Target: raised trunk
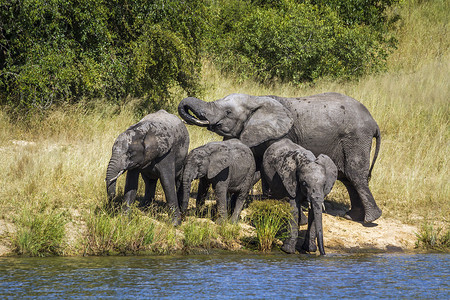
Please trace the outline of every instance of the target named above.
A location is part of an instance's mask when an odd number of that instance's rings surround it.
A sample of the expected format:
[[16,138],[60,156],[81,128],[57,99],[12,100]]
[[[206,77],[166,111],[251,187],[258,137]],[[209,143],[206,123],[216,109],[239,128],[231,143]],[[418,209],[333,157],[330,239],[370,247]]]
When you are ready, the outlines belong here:
[[110,200],[114,198],[115,197],[116,189],[116,182],[118,177],[124,172],[124,168],[121,163],[119,158],[119,154],[114,152],[109,162],[106,174],[106,186],[108,198]]
[[325,255],[323,239],[322,215],[322,208],[321,203],[323,203],[323,201],[317,201],[317,200],[313,202],[312,207],[314,215],[314,221],[313,226],[315,226],[315,230],[316,236],[312,238],[317,238],[317,244],[319,251],[321,255]]
[[[193,97],[189,97],[182,100],[179,105],[178,108],[179,115],[189,124],[204,127],[208,126],[209,122],[206,117],[206,114],[208,110],[208,103],[201,100]],[[192,112],[192,116],[190,112]]]

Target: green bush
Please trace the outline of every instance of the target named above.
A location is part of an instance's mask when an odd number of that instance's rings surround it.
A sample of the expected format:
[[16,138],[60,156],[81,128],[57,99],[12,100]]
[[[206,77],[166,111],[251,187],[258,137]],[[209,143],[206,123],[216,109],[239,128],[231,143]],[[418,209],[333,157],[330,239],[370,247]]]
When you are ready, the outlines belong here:
[[[344,7],[336,13],[336,7],[340,7],[338,2],[327,5],[320,3],[289,0],[269,1],[223,1],[214,7],[215,11],[210,29],[206,34],[207,53],[221,70],[230,73],[237,73],[241,79],[254,78],[264,82],[276,80],[295,83],[314,80],[321,77],[349,78],[360,76],[369,72],[380,70],[384,67],[388,53],[395,46],[395,40],[387,35],[387,26],[386,7],[397,1],[381,1],[381,5],[367,1],[344,1],[356,11],[353,15],[352,9]],[[366,17],[366,8],[370,9]]]
[[83,97],[102,97],[117,101],[123,100],[126,96],[141,97],[147,99],[142,104],[154,109],[164,107],[170,109],[172,104],[168,102],[171,87],[178,86],[188,94],[195,93],[199,88],[200,57],[201,37],[205,10],[203,0],[187,1],[164,0],[146,1],[131,1],[115,0],[111,1],[29,0],[7,0],[0,3],[0,104],[8,104],[19,109],[46,108],[53,103],[75,101]]

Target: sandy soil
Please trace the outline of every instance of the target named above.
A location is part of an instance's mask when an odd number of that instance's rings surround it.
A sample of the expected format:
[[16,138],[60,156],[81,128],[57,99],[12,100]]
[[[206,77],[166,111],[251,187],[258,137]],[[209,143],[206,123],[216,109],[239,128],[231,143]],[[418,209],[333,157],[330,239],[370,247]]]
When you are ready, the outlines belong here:
[[358,223],[328,214],[324,214],[323,220],[324,234],[324,242],[326,250],[330,253],[335,252],[366,252],[376,251],[389,252],[410,251],[414,249],[415,245],[417,228],[413,226],[405,224],[393,219],[386,219],[382,217],[373,223],[369,224]]

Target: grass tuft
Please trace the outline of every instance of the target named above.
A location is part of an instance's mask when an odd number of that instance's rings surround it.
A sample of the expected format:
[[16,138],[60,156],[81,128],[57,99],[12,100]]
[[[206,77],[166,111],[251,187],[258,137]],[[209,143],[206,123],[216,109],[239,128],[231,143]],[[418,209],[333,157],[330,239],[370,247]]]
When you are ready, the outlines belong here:
[[201,219],[189,218],[182,226],[182,230],[184,234],[184,239],[183,241],[185,250],[189,250],[193,248],[200,248],[198,247],[209,249],[213,244],[213,240],[218,237],[217,233],[214,227],[215,225],[209,220]]
[[426,223],[422,225],[420,231],[416,235],[417,237],[416,248],[424,249],[428,250],[443,251],[448,252],[450,249],[450,230],[446,230],[442,227],[434,227],[432,224]]
[[11,238],[12,244],[18,254],[23,255],[37,257],[60,255],[64,254],[65,225],[67,220],[65,211],[61,211],[50,206],[45,202],[28,205],[25,205],[13,219],[17,227],[17,231],[12,234]]
[[135,209],[133,209],[127,214],[112,214],[102,210],[95,214],[90,215],[87,223],[88,231],[86,239],[85,253],[91,255],[107,255],[116,253],[123,254],[132,253],[134,254],[140,251],[151,250],[150,246],[155,241],[156,227],[154,220]]
[[259,245],[259,249],[264,252],[267,252],[271,250],[276,238],[284,239],[289,226],[289,221],[291,217],[290,208],[288,203],[276,200],[266,200],[262,201],[255,201],[250,204],[248,210],[250,211],[249,218],[255,228]]

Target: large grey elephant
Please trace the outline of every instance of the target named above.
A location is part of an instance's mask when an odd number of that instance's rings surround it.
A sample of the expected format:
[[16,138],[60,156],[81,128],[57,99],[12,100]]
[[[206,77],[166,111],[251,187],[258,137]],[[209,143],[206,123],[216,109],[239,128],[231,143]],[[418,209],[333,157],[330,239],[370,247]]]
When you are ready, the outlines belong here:
[[[174,225],[178,225],[181,220],[178,198],[181,200],[181,178],[183,166],[188,152],[189,144],[189,135],[185,125],[178,117],[163,110],[148,115],[119,135],[112,148],[112,154],[106,173],[106,183],[107,193],[110,200],[115,197],[117,178],[127,170],[124,197],[128,208],[135,200],[140,173],[145,183],[145,204],[149,204],[154,198],[158,178],[163,188],[168,206],[171,210]],[[177,188],[179,192],[177,197]]]
[[304,243],[302,249],[310,252],[314,252],[318,249],[315,242],[316,238],[320,254],[325,255],[323,239],[322,218],[322,207],[324,203],[324,198],[331,190],[337,178],[337,168],[333,162],[328,156],[321,154],[317,157],[311,152],[287,139],[283,139],[274,143],[268,147],[263,156],[263,161],[262,176],[265,178],[269,188],[270,196],[279,199],[288,197],[291,206],[292,218],[290,224],[290,237],[283,242],[282,250],[288,253],[294,253],[298,235],[298,228],[300,221],[299,215],[302,203],[309,203],[310,207],[308,215],[308,227]]
[[[189,124],[205,127],[225,138],[237,138],[250,147],[254,154],[258,170],[260,170],[263,153],[271,143],[285,137],[311,151],[316,155],[324,154],[330,157],[338,168],[338,178],[347,188],[351,203],[351,209],[346,213],[345,217],[352,220],[371,222],[381,217],[381,210],[376,204],[368,185],[368,181],[379,151],[381,138],[379,127],[365,106],[353,98],[337,93],[325,93],[306,97],[296,98],[286,98],[275,96],[254,96],[243,94],[232,94],[212,102],[206,102],[193,97],[183,98],[178,107],[179,115]],[[377,138],[373,161],[370,165],[370,152],[373,138]]]
[[[219,142],[211,142],[192,150],[189,154],[184,168],[183,177],[183,191],[182,212],[186,211],[188,205],[191,183],[195,179],[200,178],[196,202],[197,207],[203,205],[209,186],[212,185],[217,197],[217,203],[219,215],[221,221],[228,218],[228,210],[232,211],[231,222],[237,222],[243,207],[246,198],[253,183],[253,178],[256,168],[254,159],[250,148],[237,139],[230,139],[230,140]],[[232,195],[230,201],[227,201],[227,193]]]

